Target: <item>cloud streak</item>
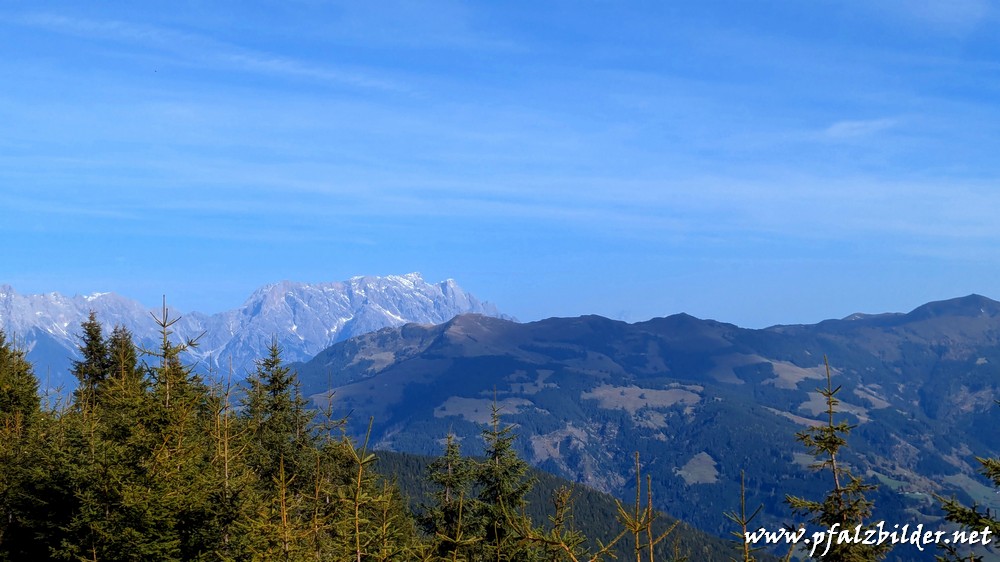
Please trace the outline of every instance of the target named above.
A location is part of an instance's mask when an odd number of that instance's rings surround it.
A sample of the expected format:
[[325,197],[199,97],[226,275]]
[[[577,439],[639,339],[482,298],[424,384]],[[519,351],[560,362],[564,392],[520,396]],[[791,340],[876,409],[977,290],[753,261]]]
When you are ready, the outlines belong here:
[[847,120],[834,123],[825,129],[822,134],[826,138],[834,140],[843,140],[860,138],[873,136],[891,129],[897,126],[898,121],[894,119],[884,119],[864,120]]
[[408,92],[413,89],[394,80],[378,77],[370,72],[351,71],[326,65],[317,65],[298,59],[247,48],[197,34],[179,31],[164,27],[114,20],[97,20],[42,13],[35,13],[8,19],[9,22],[41,30],[93,40],[122,43],[170,54],[175,63],[267,75],[279,75],[303,78],[351,86],[364,89],[394,92]]
[[870,9],[880,10],[899,21],[909,22],[922,27],[959,35],[969,34],[994,17],[996,8],[990,0],[884,0],[880,2],[866,2]]

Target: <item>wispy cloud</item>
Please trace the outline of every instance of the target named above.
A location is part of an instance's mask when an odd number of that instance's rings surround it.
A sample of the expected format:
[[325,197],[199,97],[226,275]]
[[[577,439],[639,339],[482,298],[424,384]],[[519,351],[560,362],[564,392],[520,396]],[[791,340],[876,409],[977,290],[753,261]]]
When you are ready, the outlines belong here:
[[178,31],[170,28],[117,20],[97,20],[42,13],[34,13],[7,20],[14,23],[51,32],[94,40],[124,43],[170,54],[177,63],[269,75],[280,75],[332,82],[368,89],[391,91],[409,91],[410,87],[368,71],[340,68],[328,65],[319,65],[303,60],[248,48],[193,33]]
[[860,3],[865,9],[881,13],[898,22],[906,22],[926,30],[932,30],[944,33],[962,35],[967,34],[986,24],[996,13],[995,3],[991,0],[884,0],[876,2],[864,0]]
[[96,219],[120,221],[133,221],[142,217],[119,208],[115,208],[108,206],[94,205],[87,202],[61,201],[55,198],[42,199],[35,193],[30,197],[8,194],[0,198],[0,205],[6,213],[10,213],[23,219],[19,221],[8,215],[8,221],[16,223],[14,227],[23,224],[24,215],[30,217],[29,221],[42,217],[58,220],[75,219]]
[[419,49],[457,49],[489,52],[518,53],[526,52],[525,45],[493,31],[489,25],[490,17],[471,8],[468,3],[439,0],[429,4],[404,0],[387,0],[378,3],[360,2],[347,2],[338,7],[341,16],[319,28],[325,33],[347,42],[384,47]]
[[909,16],[933,25],[956,31],[967,32],[984,22],[990,15],[993,9],[993,2],[989,0],[904,0],[905,8],[903,8]]
[[823,136],[829,139],[840,140],[858,138],[871,136],[885,131],[894,127],[898,124],[898,120],[882,118],[884,119],[862,120],[848,120],[835,122],[823,131]]

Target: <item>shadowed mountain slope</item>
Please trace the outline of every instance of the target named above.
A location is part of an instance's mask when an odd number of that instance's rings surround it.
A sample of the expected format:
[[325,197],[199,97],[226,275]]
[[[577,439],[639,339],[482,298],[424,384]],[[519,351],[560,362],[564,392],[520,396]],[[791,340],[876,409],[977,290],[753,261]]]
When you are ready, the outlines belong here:
[[932,525],[940,514],[930,493],[950,494],[996,508],[1000,503],[976,472],[975,457],[1000,454],[1000,417],[992,401],[1000,395],[1000,304],[976,295],[924,305],[907,314],[855,315],[814,325],[777,326],[757,331],[682,314],[631,324],[598,317],[558,318],[523,324],[476,315],[463,315],[441,325],[409,325],[375,332],[334,345],[298,368],[306,392],[322,405],[332,391],[334,413],[350,414],[355,423],[376,417],[375,442],[379,448],[437,455],[449,429],[468,440],[470,454],[495,398],[507,422],[519,425],[521,454],[539,468],[626,498],[631,493],[628,475],[632,451],[639,451],[659,491],[660,508],[719,535],[732,530],[722,515],[738,503],[739,470],[747,472],[749,502],[765,504],[762,523],[775,524],[792,519],[782,501],[786,493],[815,498],[830,487],[825,476],[807,469],[812,460],[794,439],[795,432],[819,422],[825,405],[816,390],[824,380],[823,356],[828,354],[836,385],[842,385],[840,415],[856,425],[845,459],[857,472],[880,486],[877,516],[893,523],[920,522]]

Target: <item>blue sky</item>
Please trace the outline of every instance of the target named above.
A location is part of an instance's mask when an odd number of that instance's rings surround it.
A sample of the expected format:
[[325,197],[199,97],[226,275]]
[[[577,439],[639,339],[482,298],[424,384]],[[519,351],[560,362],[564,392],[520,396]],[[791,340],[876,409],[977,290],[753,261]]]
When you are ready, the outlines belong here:
[[923,302],[975,293],[1000,298],[1000,8],[988,0],[795,1],[747,2],[327,2],[7,3],[0,5],[0,280],[21,293],[115,291],[154,306],[162,293],[181,310],[219,311],[237,306],[259,285],[277,280],[332,281],[356,275],[422,272],[427,280],[451,279],[523,320],[594,313],[633,321],[682,311],[752,327],[913,308]]

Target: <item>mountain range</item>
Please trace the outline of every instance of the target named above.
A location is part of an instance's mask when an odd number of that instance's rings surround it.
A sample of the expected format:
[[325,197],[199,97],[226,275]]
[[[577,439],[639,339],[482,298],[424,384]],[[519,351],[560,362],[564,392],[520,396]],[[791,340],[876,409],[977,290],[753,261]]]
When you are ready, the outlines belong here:
[[[453,280],[427,284],[418,273],[313,284],[284,281],[259,288],[237,309],[211,315],[170,311],[176,338],[202,337],[189,359],[206,371],[231,362],[240,377],[275,336],[312,402],[348,419],[348,431],[360,436],[374,417],[371,443],[381,450],[437,455],[448,432],[456,434],[468,455],[481,453],[479,435],[494,406],[517,428],[519,454],[541,469],[620,497],[633,496],[632,455],[638,450],[645,472],[653,476],[658,508],[721,537],[733,530],[723,514],[738,506],[740,473],[746,473],[747,502],[763,506],[758,524],[772,526],[797,521],[784,504],[785,493],[814,499],[830,488],[829,475],[809,469],[813,462],[794,434],[822,423],[825,405],[816,388],[825,385],[827,357],[835,386],[841,386],[837,416],[855,426],[841,460],[866,481],[877,484],[875,517],[889,523],[942,524],[934,493],[1000,510],[1000,497],[977,472],[976,457],[1000,457],[1000,410],[993,401],[1000,396],[1000,303],[978,295],[929,303],[906,313],[858,314],[810,325],[782,325],[756,330],[682,314],[630,324],[593,315],[518,323],[462,290]],[[118,323],[130,329],[140,343],[153,344],[157,328],[146,306],[111,293],[84,296],[18,295],[10,286],[0,286],[0,327],[28,350],[42,384],[72,386],[67,370],[76,351],[80,324],[92,310],[107,329]],[[899,560],[929,560],[927,553],[905,552]]]
[[[311,399],[320,406],[330,405],[334,415],[348,415],[350,431],[358,433],[374,418],[372,442],[380,449],[439,455],[446,434],[457,434],[469,454],[477,454],[478,436],[495,404],[505,422],[517,425],[519,453],[539,468],[621,497],[632,497],[634,484],[629,477],[632,454],[637,450],[654,482],[660,508],[715,534],[726,535],[734,529],[723,514],[739,505],[740,472],[746,473],[748,505],[764,504],[759,524],[799,523],[784,503],[785,493],[818,500],[832,485],[829,474],[809,469],[815,460],[795,438],[795,433],[824,422],[825,404],[816,388],[826,386],[825,356],[829,361],[834,386],[841,386],[837,417],[855,425],[841,458],[857,475],[880,487],[873,495],[877,517],[890,523],[943,524],[935,493],[997,510],[1000,498],[978,472],[976,457],[1000,456],[1000,410],[993,401],[1000,396],[1000,304],[980,295],[926,304],[908,313],[850,316],[813,325],[785,325],[756,330],[682,314],[630,324],[596,316],[556,318],[522,324],[479,315],[463,315],[437,326],[411,324],[385,329],[340,342],[296,368]],[[913,550],[899,559],[919,560],[924,554]]]
[[[306,360],[336,342],[382,328],[412,322],[432,324],[443,323],[461,312],[500,316],[495,306],[466,293],[453,279],[429,284],[417,272],[404,275],[358,276],[341,282],[311,283],[283,281],[258,288],[240,307],[216,314],[182,313],[168,308],[170,317],[180,319],[172,328],[177,339],[200,338],[198,347],[191,350],[188,360],[199,365],[199,369],[227,369],[231,358],[235,376],[239,377],[252,367],[254,360],[265,355],[264,349],[276,336],[288,360]],[[129,329],[139,343],[148,345],[156,341],[158,329],[150,313],[159,318],[161,311],[153,311],[134,300],[110,292],[68,297],[55,293],[22,296],[7,284],[0,287],[0,328],[27,350],[42,384],[52,388],[70,388],[76,383],[69,373],[72,360],[76,358],[81,324],[92,310],[107,330],[119,323]]]

